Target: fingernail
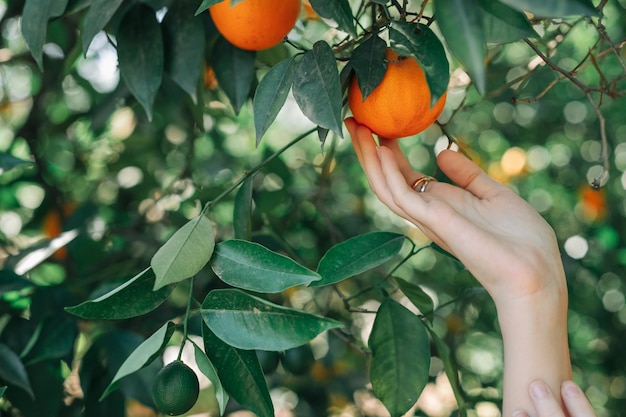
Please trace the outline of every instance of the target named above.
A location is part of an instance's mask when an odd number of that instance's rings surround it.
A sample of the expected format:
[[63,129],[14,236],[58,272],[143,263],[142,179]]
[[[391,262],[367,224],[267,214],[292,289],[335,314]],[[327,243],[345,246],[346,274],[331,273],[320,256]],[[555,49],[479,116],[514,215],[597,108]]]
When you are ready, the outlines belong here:
[[542,399],[547,397],[551,394],[546,384],[542,382],[538,381],[537,382],[533,382],[531,385],[531,394],[537,399]]
[[562,392],[564,396],[571,397],[575,397],[581,395],[582,392],[578,385],[572,381],[565,381],[562,385]]
[[513,412],[512,417],[529,417],[528,413],[522,410],[517,410]]

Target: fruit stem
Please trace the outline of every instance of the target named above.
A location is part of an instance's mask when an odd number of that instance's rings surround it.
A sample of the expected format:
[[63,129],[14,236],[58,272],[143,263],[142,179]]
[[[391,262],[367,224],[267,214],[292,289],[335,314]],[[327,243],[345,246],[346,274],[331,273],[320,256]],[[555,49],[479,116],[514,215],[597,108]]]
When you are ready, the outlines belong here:
[[177,360],[181,361],[183,349],[187,340],[188,332],[188,322],[191,310],[191,306],[194,300],[193,297],[193,292],[195,276],[192,276],[189,282],[189,290],[186,310],[183,323],[183,337],[181,345],[178,354]]

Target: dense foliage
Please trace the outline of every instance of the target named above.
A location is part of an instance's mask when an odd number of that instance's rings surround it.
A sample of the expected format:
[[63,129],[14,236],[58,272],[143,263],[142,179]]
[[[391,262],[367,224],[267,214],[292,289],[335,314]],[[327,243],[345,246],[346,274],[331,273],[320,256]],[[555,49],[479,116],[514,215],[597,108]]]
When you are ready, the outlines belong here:
[[447,105],[438,123],[416,137],[400,139],[416,169],[436,175],[435,152],[450,146],[460,148],[499,180],[513,187],[552,224],[561,243],[570,291],[570,334],[575,375],[601,416],[623,416],[626,402],[626,360],[620,349],[626,327],[626,181],[625,58],[626,0],[313,0],[304,3],[300,19],[285,41],[273,48],[256,52],[238,49],[219,35],[206,9],[221,0],[0,0],[0,415],[97,416],[153,415],[152,381],[164,364],[180,356],[202,376],[200,398],[190,413],[228,414],[243,407],[263,417],[281,410],[300,416],[341,415],[493,415],[501,400],[502,355],[494,308],[489,298],[459,263],[391,213],[373,197],[342,128],[347,84],[356,76],[363,91],[372,91],[381,79],[386,45],[423,64],[434,100],[448,89]]

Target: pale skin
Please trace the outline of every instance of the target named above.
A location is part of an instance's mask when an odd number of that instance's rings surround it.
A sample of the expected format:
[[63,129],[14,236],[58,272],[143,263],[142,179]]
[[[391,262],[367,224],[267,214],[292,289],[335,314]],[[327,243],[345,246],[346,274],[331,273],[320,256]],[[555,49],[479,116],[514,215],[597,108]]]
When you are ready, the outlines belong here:
[[[345,123],[352,139],[355,151],[373,192],[395,213],[418,227],[434,242],[459,259],[484,287],[495,302],[504,345],[504,372],[503,415],[521,417],[594,417],[585,395],[562,397],[561,383],[571,380],[571,368],[567,335],[567,290],[562,262],[554,231],[536,211],[510,188],[494,180],[462,154],[447,150],[437,156],[438,166],[455,185],[441,182],[430,182],[425,192],[419,193],[410,187],[423,174],[413,170],[400,148],[398,141],[379,138],[377,144],[370,130],[349,117]],[[532,394],[538,386],[546,388],[550,395],[537,398]],[[582,400],[589,406],[576,413],[565,406],[578,407]],[[558,410],[561,414],[551,413],[550,404]]]

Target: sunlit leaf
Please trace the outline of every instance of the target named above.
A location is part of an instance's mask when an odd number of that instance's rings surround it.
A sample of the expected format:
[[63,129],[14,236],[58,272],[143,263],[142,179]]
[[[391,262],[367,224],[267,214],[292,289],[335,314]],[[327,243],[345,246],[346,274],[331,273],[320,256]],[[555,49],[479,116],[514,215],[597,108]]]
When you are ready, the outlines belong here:
[[353,52],[350,59],[350,63],[355,72],[359,88],[364,100],[380,84],[386,72],[387,66],[385,59],[385,54],[387,47],[386,42],[377,36],[372,36],[356,48]]
[[120,366],[112,380],[102,395],[101,399],[105,398],[113,391],[118,388],[119,381],[123,378],[138,371],[153,362],[164,350],[175,329],[175,325],[171,322],[167,322],[148,338],[137,347],[133,351]]
[[178,230],[156,253],[152,258],[151,265],[156,277],[153,290],[157,290],[169,284],[180,282],[195,275],[207,264],[213,253],[215,244],[212,225],[208,218],[203,215],[199,216],[191,220]]
[[311,340],[319,334],[325,331],[343,326],[343,324],[331,319],[315,315],[299,310],[280,306],[236,289],[212,290],[204,300],[201,312],[203,320],[212,331],[227,344],[242,349],[275,350],[283,350],[299,346]]
[[96,34],[103,30],[123,2],[123,0],[92,0],[91,4],[88,9],[83,22],[83,27],[81,33],[82,46],[84,55],[86,55],[92,41]]
[[386,298],[379,307],[368,342],[372,355],[370,369],[370,378],[374,393],[383,403],[393,417],[398,417],[405,414],[416,402],[428,381],[430,364],[430,354],[429,337],[424,325],[419,318],[404,307],[392,299]]
[[238,349],[224,342],[211,331],[207,326],[203,324],[202,330],[205,351],[207,356],[216,368],[222,385],[234,400],[260,417],[274,417],[274,409],[265,378],[255,351]]
[[213,385],[214,392],[220,411],[220,415],[224,415],[225,410],[229,397],[227,393],[224,389],[218,375],[217,370],[203,350],[192,341],[194,348],[194,357],[199,370],[206,376]]
[[61,16],[67,7],[68,0],[26,0],[24,6],[22,14],[21,25],[22,34],[27,45],[32,55],[40,69],[43,69],[43,47],[46,41],[46,37],[49,20],[55,17]]
[[530,37],[536,37],[537,35],[525,14],[509,7],[496,0],[477,0],[483,11],[482,15],[486,41],[492,43],[507,43]]
[[236,113],[239,113],[243,105],[250,95],[252,86],[255,76],[255,55],[254,51],[243,50],[231,44],[221,36],[215,43],[211,57],[211,63],[217,78],[220,88],[224,91]]
[[34,394],[32,390],[26,370],[23,363],[16,353],[4,344],[0,344],[0,380],[10,385],[18,387],[28,393],[31,398],[34,399]]
[[348,0],[310,0],[310,3],[314,11],[320,16],[324,18],[334,20],[337,24],[339,29],[349,34],[356,39],[357,35],[353,15]]
[[256,89],[253,101],[254,120],[255,124],[257,147],[260,142],[262,137],[275,119],[285,102],[293,82],[296,67],[295,62],[295,57],[290,58],[280,62],[271,68],[263,78]]
[[109,320],[118,319],[125,319],[139,316],[152,311],[164,302],[169,296],[174,288],[173,284],[164,286],[154,292],[153,289],[155,278],[154,273],[148,268],[122,284],[102,295],[94,299],[86,301],[78,305],[66,308],[65,310],[70,313],[79,317],[87,319],[105,319]]
[[313,123],[333,131],[341,137],[343,137],[341,126],[342,121],[341,112],[342,108],[341,87],[335,59],[331,48],[325,41],[319,41],[314,44],[313,49],[305,52],[296,69],[292,90],[295,100],[302,111]]
[[259,244],[242,240],[227,240],[217,245],[211,262],[211,266],[216,275],[223,281],[235,287],[263,293],[277,293],[298,285],[305,285],[320,278],[318,274],[298,264],[290,258],[272,251]]
[[152,109],[154,100],[161,84],[164,66],[164,53],[162,32],[153,9],[142,3],[136,3],[125,15],[121,22],[117,37],[117,48],[120,72],[122,78],[129,89],[144,109],[149,119],[152,119]]
[[439,39],[428,26],[421,24],[413,24],[397,21],[393,21],[389,29],[391,46],[394,51],[402,56],[410,56],[415,58],[420,64],[426,76],[431,94],[431,105],[434,105],[438,100],[447,90],[450,78],[449,71],[449,65],[443,45]]
[[482,21],[481,10],[476,0],[434,0],[434,8],[437,22],[449,49],[466,69],[480,94],[484,94],[486,89],[486,69],[485,65],[486,41]]
[[362,235],[356,236],[334,246],[329,249],[320,261],[317,270],[322,277],[320,281],[313,282],[310,286],[319,286],[332,284],[354,276],[378,266],[395,256],[401,249],[405,238],[404,235],[387,232],[371,232]]
[[517,10],[530,12],[540,17],[552,17],[557,18],[577,15],[590,16],[598,16],[598,11],[594,6],[591,0],[552,0],[548,1],[544,0],[499,0],[503,3],[508,5]]

